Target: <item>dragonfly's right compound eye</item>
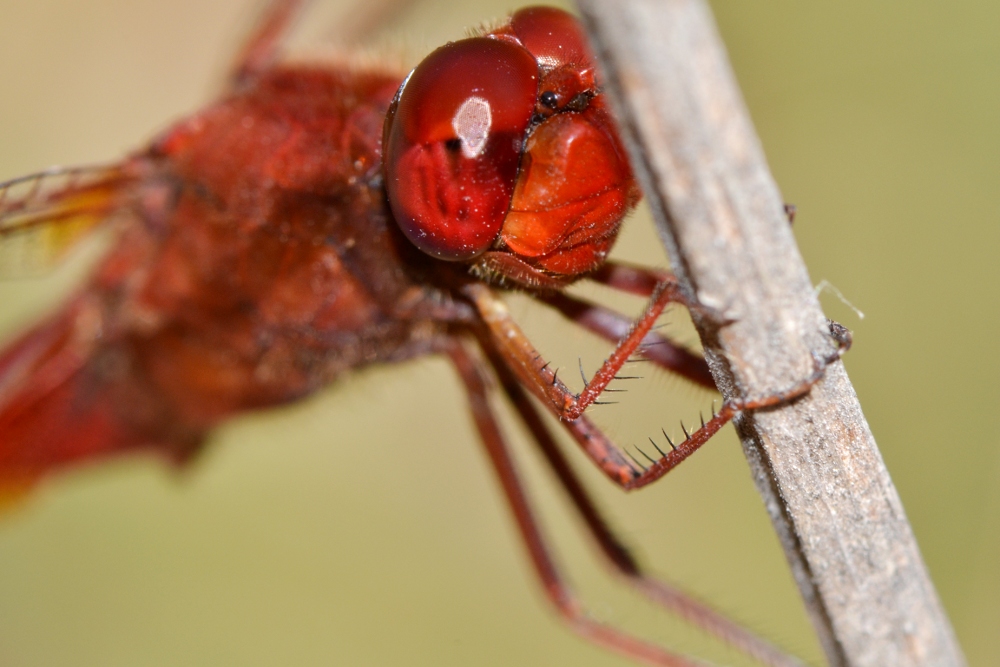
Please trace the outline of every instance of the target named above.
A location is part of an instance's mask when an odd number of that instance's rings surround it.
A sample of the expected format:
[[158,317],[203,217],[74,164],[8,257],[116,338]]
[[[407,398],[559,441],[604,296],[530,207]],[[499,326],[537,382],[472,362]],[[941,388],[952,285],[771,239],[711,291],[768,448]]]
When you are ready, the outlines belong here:
[[401,86],[386,121],[383,158],[388,198],[395,219],[408,239],[427,254],[440,259],[456,261],[469,260],[488,250],[498,236],[511,203],[524,140],[536,103],[538,84],[538,64],[525,48],[507,41],[478,37],[458,41],[439,48],[422,61]]

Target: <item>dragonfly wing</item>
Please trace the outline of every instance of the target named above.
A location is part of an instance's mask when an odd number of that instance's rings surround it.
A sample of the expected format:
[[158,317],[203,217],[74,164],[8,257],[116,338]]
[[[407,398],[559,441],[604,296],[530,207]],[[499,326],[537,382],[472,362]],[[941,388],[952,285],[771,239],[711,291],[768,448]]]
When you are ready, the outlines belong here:
[[204,434],[198,430],[166,427],[170,410],[127,361],[128,348],[101,340],[96,331],[102,328],[94,302],[86,292],[71,300],[64,308],[0,351],[0,512],[48,473],[73,465],[144,451],[155,453],[176,464],[186,463],[198,450]]
[[59,167],[0,183],[0,278],[14,278],[39,274],[53,268],[94,231],[125,206],[134,177],[127,174],[122,165],[65,168]]

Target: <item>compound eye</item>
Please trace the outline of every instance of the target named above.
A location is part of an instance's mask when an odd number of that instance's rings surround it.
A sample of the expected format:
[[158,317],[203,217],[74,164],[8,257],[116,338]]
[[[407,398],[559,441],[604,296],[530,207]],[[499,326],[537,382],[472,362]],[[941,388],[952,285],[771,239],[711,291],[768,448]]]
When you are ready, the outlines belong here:
[[511,29],[525,47],[536,59],[543,73],[569,64],[576,69],[592,69],[593,58],[587,38],[578,20],[572,15],[562,10],[549,7],[529,7],[515,12],[511,18]]
[[525,137],[538,95],[538,64],[529,52],[514,43],[488,38],[473,38],[451,43],[434,51],[414,69],[400,88],[386,121],[383,159],[387,193],[393,215],[404,234],[424,252],[436,258],[454,261],[470,260],[490,248],[499,233],[511,202]]

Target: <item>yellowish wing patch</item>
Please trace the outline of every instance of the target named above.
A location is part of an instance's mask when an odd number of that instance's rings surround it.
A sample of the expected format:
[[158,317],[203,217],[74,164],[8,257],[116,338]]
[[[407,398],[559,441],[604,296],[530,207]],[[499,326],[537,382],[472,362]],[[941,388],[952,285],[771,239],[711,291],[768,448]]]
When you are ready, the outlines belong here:
[[90,232],[109,219],[125,205],[131,180],[119,165],[51,169],[0,184],[0,278],[12,278],[30,276],[45,272],[57,265],[88,236]]

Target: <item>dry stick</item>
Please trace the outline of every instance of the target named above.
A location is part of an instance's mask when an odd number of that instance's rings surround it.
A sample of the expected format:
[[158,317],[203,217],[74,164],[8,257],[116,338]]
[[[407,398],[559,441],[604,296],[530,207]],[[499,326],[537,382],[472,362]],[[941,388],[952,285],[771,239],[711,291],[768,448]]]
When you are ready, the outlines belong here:
[[[792,385],[813,371],[814,358],[833,351],[828,328],[783,211],[782,199],[771,176],[708,9],[703,0],[578,0],[605,76],[607,92],[618,113],[635,168],[679,277],[716,317],[695,316],[712,370],[726,398],[763,396]],[[764,499],[830,664],[854,667],[959,666],[966,664],[929,577],[903,510],[842,364],[834,363],[808,396],[782,408],[745,415],[736,425],[757,486]]]

